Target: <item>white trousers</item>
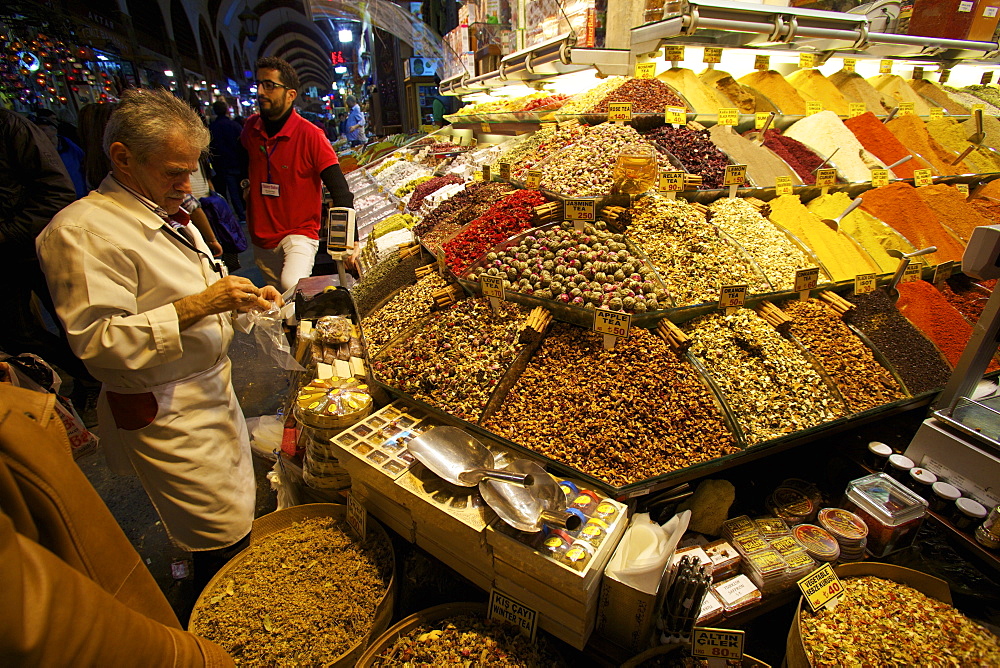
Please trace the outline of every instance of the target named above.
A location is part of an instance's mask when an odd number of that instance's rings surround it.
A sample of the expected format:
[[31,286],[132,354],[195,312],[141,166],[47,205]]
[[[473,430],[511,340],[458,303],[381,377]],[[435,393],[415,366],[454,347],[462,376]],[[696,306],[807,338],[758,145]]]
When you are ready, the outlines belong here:
[[300,279],[311,276],[320,241],[301,235],[287,235],[274,249],[266,249],[253,245],[255,263],[263,274],[267,283],[283,293],[295,287]]

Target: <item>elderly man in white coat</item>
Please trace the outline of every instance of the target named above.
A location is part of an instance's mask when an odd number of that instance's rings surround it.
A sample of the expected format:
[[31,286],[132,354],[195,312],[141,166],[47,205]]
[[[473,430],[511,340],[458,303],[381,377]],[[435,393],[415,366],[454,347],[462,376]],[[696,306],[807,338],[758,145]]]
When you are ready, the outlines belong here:
[[36,248],[58,312],[74,351],[103,386],[98,406],[98,431],[110,467],[116,472],[137,474],[174,543],[194,553],[196,581],[203,583],[249,535],[255,503],[255,488],[246,423],[232,387],[228,351],[236,313],[269,306],[281,298],[274,288],[259,289],[243,277],[227,276],[182,206],[191,188],[189,178],[211,138],[198,116],[183,102],[165,91],[133,90],[126,93],[107,125],[103,145],[113,169],[96,190],[62,210],[37,238]]

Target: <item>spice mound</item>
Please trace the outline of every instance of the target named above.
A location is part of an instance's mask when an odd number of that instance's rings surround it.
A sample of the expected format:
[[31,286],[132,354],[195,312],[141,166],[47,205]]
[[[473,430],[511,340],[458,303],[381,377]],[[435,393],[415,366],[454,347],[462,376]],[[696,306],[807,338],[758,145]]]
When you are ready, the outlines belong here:
[[388,302],[374,313],[362,320],[361,327],[369,347],[369,353],[374,356],[397,334],[416,320],[430,313],[434,304],[433,293],[448,286],[448,282],[435,273],[431,273],[414,284],[403,289]]
[[881,168],[885,166],[879,159],[868,151],[834,112],[827,110],[799,120],[785,131],[785,136],[798,140],[825,158],[833,157],[831,162],[842,176],[851,182],[862,182],[871,180],[870,170],[876,167]]
[[771,70],[750,73],[740,78],[738,83],[757,89],[766,96],[777,106],[781,113],[793,115],[802,115],[806,113],[806,105],[804,100],[790,83],[777,71]]
[[898,116],[885,125],[901,143],[914,153],[930,163],[939,175],[951,175],[971,173],[975,170],[963,161],[955,165],[950,164],[957,156],[946,149],[932,137],[921,119],[913,114]]
[[[908,155],[912,155],[912,150],[903,145],[896,137],[873,113],[867,112],[853,118],[846,119],[844,123],[867,150],[881,160],[887,165],[895,163]],[[928,168],[930,166],[915,154],[913,158],[893,168],[892,172],[898,178],[913,178],[914,170]]]
[[934,245],[938,251],[925,257],[930,264],[934,265],[948,261],[960,261],[965,249],[942,224],[937,215],[921,198],[915,188],[907,183],[897,182],[862,193],[862,208],[892,227],[917,249],[923,249]]
[[[815,172],[825,161],[801,142],[783,135],[778,130],[768,129],[765,133],[764,146],[770,149],[790,166],[802,180],[804,184],[815,185]],[[751,139],[759,137],[759,132],[755,131],[743,135]]]
[[928,116],[930,109],[928,102],[915,92],[901,76],[892,74],[880,74],[867,80],[876,90],[892,98],[897,104],[906,102],[914,104],[914,116]]
[[702,183],[698,189],[714,189],[722,187],[726,168],[730,160],[712,143],[707,130],[696,130],[686,127],[677,127],[663,126],[648,133],[645,138],[670,153],[688,172],[702,177]]
[[372,668],[405,666],[416,668],[427,666],[460,665],[482,668],[547,668],[566,665],[542,637],[535,643],[531,642],[513,626],[468,615],[458,615],[433,623],[426,623],[397,638],[394,643],[373,659]]
[[364,639],[371,629],[377,607],[387,590],[393,569],[389,542],[382,536],[370,530],[364,542],[358,543],[347,532],[346,526],[331,518],[312,518],[296,523],[252,546],[229,573],[203,596],[203,605],[189,630],[220,644],[239,665],[330,665]]
[[908,586],[871,576],[843,580],[844,593],[833,610],[824,609],[815,614],[803,610],[800,617],[802,640],[811,664],[819,668],[850,665],[898,667],[920,665],[1000,666],[1000,640],[986,629],[970,620],[950,605],[929,597]]
[[663,113],[665,106],[686,106],[671,87],[656,79],[630,79],[612,91],[590,110],[590,113],[608,113],[610,103],[628,102],[632,104],[632,113]]
[[[840,221],[840,229],[855,239],[868,253],[877,264],[882,273],[889,273],[895,271],[900,261],[887,253],[888,248],[910,254],[915,250],[904,238],[891,228],[861,208],[857,208]],[[824,219],[837,219],[851,203],[851,199],[845,192],[835,192],[815,198],[807,204],[809,211]]]
[[604,195],[611,192],[614,166],[624,149],[635,143],[642,143],[642,138],[633,127],[609,123],[605,123],[588,129],[580,140],[552,156],[540,167],[542,172],[541,187],[569,196],[589,196]]

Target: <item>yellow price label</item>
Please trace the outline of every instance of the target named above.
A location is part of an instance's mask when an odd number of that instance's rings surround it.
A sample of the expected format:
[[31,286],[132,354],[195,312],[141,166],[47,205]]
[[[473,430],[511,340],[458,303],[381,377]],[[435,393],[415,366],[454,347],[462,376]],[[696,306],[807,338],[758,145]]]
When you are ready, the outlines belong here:
[[482,166],[482,179],[488,182],[492,180],[492,166],[487,164]]
[[956,262],[950,261],[937,265],[933,277],[932,282],[936,284],[946,280],[954,274]]
[[511,167],[510,163],[506,162],[500,162],[498,165],[498,169],[500,178],[505,181],[509,181],[511,174]]
[[931,171],[930,169],[920,169],[914,171],[914,182],[916,187],[927,186],[931,185],[933,182]]
[[723,185],[728,186],[736,185],[741,187],[744,183],[747,169],[747,165],[743,164],[744,165],[730,165],[726,166],[724,176]]
[[596,218],[596,199],[569,199],[564,201],[564,212],[566,220],[577,221],[594,221]]
[[792,176],[777,176],[775,188],[777,195],[790,195],[793,193]]
[[635,78],[640,79],[652,79],[655,77],[656,69],[656,63],[652,62],[646,62],[642,63],[636,63],[635,68]]
[[985,111],[985,104],[983,103],[974,103],[971,107],[971,111],[973,112],[977,110],[986,112]]
[[673,62],[685,60],[685,47],[682,45],[669,45],[664,47],[664,60]]
[[855,58],[845,58],[843,61],[843,71],[854,73],[856,69],[857,59]]
[[540,130],[555,130],[557,127],[557,122],[540,122]]
[[620,338],[627,338],[631,324],[631,316],[626,313],[604,309],[597,309],[595,315],[593,330],[596,332]]
[[809,116],[819,113],[823,110],[823,106],[821,102],[817,101],[806,101],[806,115]]
[[877,274],[875,273],[858,274],[855,278],[854,290],[855,294],[865,294],[874,292],[877,286]]
[[929,118],[931,120],[943,120],[944,116],[944,109],[939,107],[930,107]]
[[890,180],[889,171],[888,169],[874,168],[871,171],[871,179],[873,187],[880,187],[888,185]]
[[739,119],[739,110],[736,108],[720,108],[718,111],[718,124],[723,125],[734,126],[738,125]]
[[703,55],[703,63],[710,64],[716,64],[721,63],[721,60],[723,49],[719,47],[705,47]]
[[720,287],[720,291],[718,309],[724,309],[742,307],[745,303],[748,289],[748,285],[729,285]]
[[485,122],[481,123],[481,131],[484,133],[490,133],[491,131],[491,127],[489,123]]
[[818,267],[797,270],[795,274],[794,285],[794,290],[800,292],[813,289],[818,285],[819,271]]
[[632,103],[628,102],[614,102],[609,104],[608,121],[613,122],[623,123],[631,120],[632,116]]
[[924,77],[924,67],[914,67],[912,73],[912,80],[922,80]]
[[759,70],[770,70],[770,56],[766,55],[756,55],[754,63],[754,69]]
[[986,85],[992,83],[994,72],[990,71],[988,72],[984,72],[981,78],[980,85]]
[[866,105],[863,103],[849,103],[849,117],[853,118],[861,115],[866,113]]
[[490,297],[494,297],[502,300],[505,298],[505,294],[502,276],[494,276],[483,273],[480,277],[480,286],[483,296]]
[[920,280],[922,276],[922,266],[917,262],[911,260],[905,269],[900,281],[902,283],[914,282]]
[[476,182],[480,182],[484,180],[484,176],[483,172],[479,171],[477,171],[472,174],[473,181]]
[[806,69],[815,67],[815,54],[811,53],[799,53],[799,69]]
[[968,196],[970,191],[969,184],[965,183],[956,184],[956,189],[961,193],[966,196]]
[[915,112],[915,106],[914,102],[899,102],[899,115],[913,115]]
[[727,661],[732,660],[742,662],[744,650],[745,631],[702,627],[694,627],[692,631],[692,642],[691,651],[692,657],[699,658],[723,660]]
[[884,59],[880,61],[879,68],[879,74],[891,74],[892,70],[893,61],[888,59]]
[[835,185],[837,180],[837,171],[833,168],[827,168],[823,169],[817,170],[816,175],[816,185],[822,187],[827,187]]
[[685,173],[679,171],[663,172],[659,179],[658,189],[663,192],[679,192],[684,190],[684,179]]
[[770,112],[756,112],[754,122],[755,129],[763,129],[771,115]]
[[537,189],[539,188],[542,175],[541,171],[537,170],[529,170],[526,175],[525,184],[528,189]]
[[832,600],[843,594],[843,586],[830,564],[828,563],[801,579],[797,583],[813,612],[817,612]]
[[665,112],[665,123],[681,125],[686,124],[686,119],[687,111],[686,107],[674,107],[666,107]]

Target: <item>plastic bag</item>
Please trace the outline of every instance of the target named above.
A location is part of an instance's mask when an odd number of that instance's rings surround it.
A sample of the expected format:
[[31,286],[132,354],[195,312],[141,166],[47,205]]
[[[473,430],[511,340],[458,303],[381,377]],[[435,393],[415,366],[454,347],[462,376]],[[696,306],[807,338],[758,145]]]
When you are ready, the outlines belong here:
[[251,310],[247,315],[251,330],[260,349],[268,355],[283,369],[290,371],[304,371],[303,367],[292,356],[283,328],[283,318],[281,310],[278,306],[273,305],[266,311]]
[[690,518],[690,511],[684,511],[662,526],[651,521],[648,513],[640,513],[633,516],[632,521],[621,540],[619,549],[615,553],[607,568],[620,581],[649,594],[655,594],[658,588],[666,566],[687,526]]

